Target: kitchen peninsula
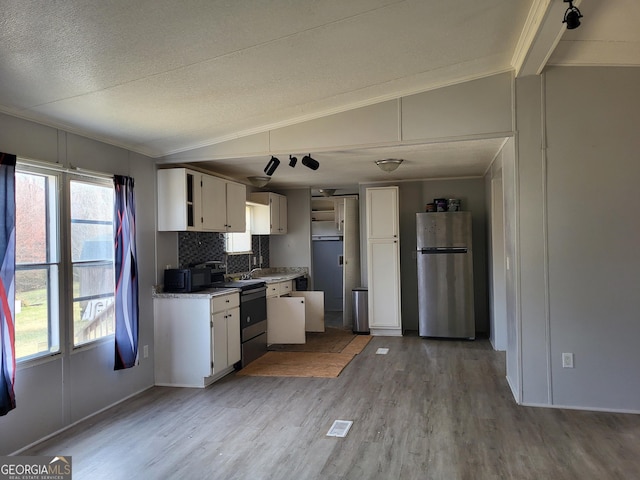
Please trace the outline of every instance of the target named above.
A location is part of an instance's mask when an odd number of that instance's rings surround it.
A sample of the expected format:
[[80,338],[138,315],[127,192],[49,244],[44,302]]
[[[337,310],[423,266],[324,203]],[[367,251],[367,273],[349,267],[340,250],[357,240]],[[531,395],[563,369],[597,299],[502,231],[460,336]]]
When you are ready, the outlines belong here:
[[240,300],[239,289],[227,288],[214,288],[192,293],[154,293],[155,384],[161,386],[198,387],[203,388],[233,371],[234,365],[241,360],[240,315]]
[[[162,386],[196,387],[203,388],[245,365],[246,357],[250,355],[247,363],[266,351],[266,344],[306,343],[306,331],[324,332],[324,293],[298,290],[306,287],[308,268],[295,268],[274,268],[256,269],[251,272],[233,274],[226,277],[234,284],[264,282],[262,289],[262,307],[256,304],[253,292],[248,297],[242,288],[217,287],[190,293],[175,293],[163,292],[160,285],[154,294],[155,331],[155,384]],[[265,324],[261,350],[257,354],[244,337],[259,323]],[[251,312],[243,312],[243,307],[250,308]],[[261,322],[260,318],[265,318],[267,322]]]

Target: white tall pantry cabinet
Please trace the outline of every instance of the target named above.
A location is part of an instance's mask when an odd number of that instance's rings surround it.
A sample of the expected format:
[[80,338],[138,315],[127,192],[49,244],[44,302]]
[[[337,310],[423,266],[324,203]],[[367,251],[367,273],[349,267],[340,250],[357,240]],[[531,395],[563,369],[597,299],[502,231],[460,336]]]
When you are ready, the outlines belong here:
[[398,200],[399,192],[398,187],[391,187],[375,187],[366,189],[367,256],[368,264],[368,296],[369,326],[372,335],[402,336],[400,299],[399,210]]

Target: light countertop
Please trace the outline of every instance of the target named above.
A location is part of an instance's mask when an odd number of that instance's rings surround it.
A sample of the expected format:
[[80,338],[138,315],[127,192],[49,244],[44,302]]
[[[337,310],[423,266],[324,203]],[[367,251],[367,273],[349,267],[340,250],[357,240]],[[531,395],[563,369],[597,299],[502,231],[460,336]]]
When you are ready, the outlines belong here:
[[273,283],[290,280],[293,280],[299,277],[308,276],[308,268],[304,267],[276,267],[272,268],[265,268],[254,272],[251,279],[257,280],[261,280],[268,284]]
[[268,284],[291,280],[305,275],[298,273],[288,273],[290,274],[282,273],[272,273],[274,274],[258,275],[254,275],[252,278],[255,280],[259,280],[263,281]]
[[176,298],[183,299],[192,298],[196,299],[211,298],[228,294],[239,293],[241,289],[235,288],[211,288],[189,293],[175,293],[154,291],[153,298]]

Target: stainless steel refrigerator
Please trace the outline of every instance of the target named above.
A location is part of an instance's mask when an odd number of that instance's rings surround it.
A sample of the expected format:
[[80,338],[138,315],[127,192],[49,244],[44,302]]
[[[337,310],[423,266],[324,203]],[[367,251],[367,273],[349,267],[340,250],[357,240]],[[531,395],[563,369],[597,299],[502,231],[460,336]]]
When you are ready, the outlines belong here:
[[416,213],[419,317],[419,335],[423,337],[475,338],[475,322],[474,313],[471,212],[439,212],[437,213]]

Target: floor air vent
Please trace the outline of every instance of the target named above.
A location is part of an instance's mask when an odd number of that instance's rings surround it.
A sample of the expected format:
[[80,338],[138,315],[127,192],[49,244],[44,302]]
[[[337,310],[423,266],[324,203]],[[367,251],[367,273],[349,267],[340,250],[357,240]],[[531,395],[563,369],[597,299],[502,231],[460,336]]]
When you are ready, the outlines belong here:
[[327,434],[327,436],[338,437],[345,438],[349,430],[353,423],[353,421],[339,420],[335,420],[333,424]]

